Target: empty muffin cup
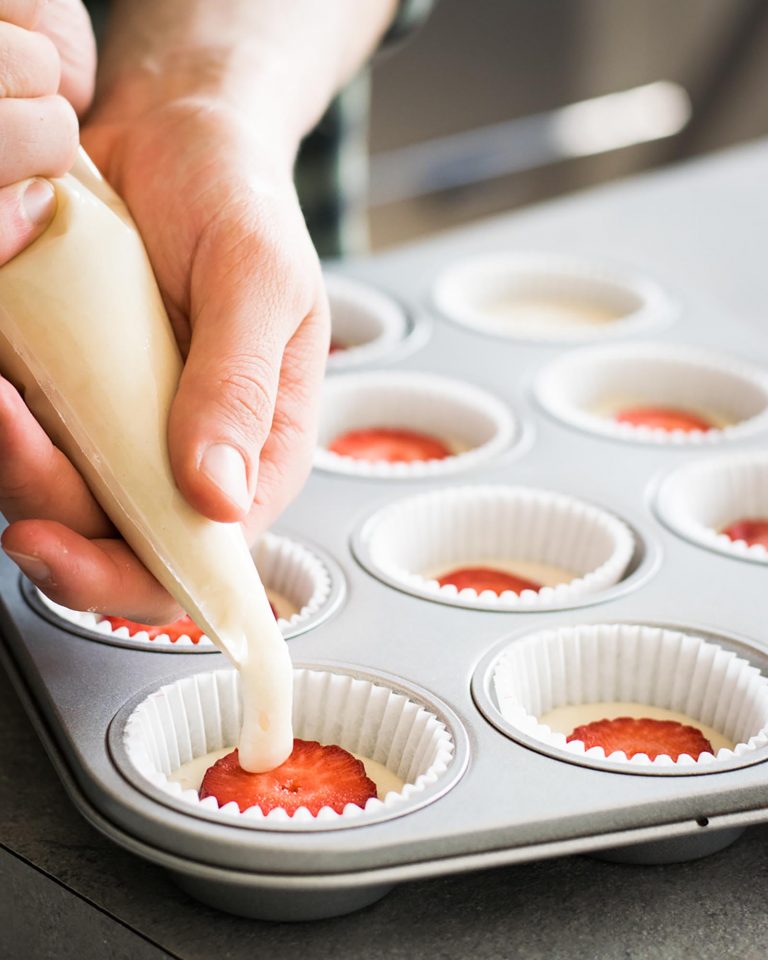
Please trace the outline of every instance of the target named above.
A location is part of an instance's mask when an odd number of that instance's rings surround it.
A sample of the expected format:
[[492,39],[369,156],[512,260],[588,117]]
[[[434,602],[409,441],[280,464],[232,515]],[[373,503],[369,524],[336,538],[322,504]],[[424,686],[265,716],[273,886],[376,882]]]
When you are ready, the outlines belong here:
[[[713,772],[758,762],[768,754],[768,678],[744,656],[693,631],[638,624],[612,623],[569,626],[540,631],[507,643],[480,665],[474,683],[476,701],[488,719],[513,739],[558,758],[614,771],[664,774]],[[586,747],[581,739],[566,739],[582,725],[621,717],[671,720],[698,728],[712,746],[695,757],[683,751],[677,758],[661,753],[653,759],[641,751],[630,757],[621,749],[609,753],[600,745]]]
[[[331,559],[317,550],[283,535],[265,533],[253,548],[251,552],[278,620],[278,626],[287,639],[311,629],[331,614],[342,598],[344,587],[341,571]],[[25,594],[36,610],[52,622],[80,635],[124,646],[184,652],[216,652],[217,648],[204,634],[196,643],[187,635],[172,637],[165,633],[151,638],[146,630],[124,625],[114,626],[104,615],[86,611],[74,611],[52,601],[31,584],[25,584]]]
[[[330,378],[324,384],[320,411],[319,442],[314,464],[321,469],[360,477],[407,479],[444,475],[471,468],[507,450],[517,438],[519,431],[514,417],[506,405],[488,393],[467,383],[432,374],[394,371],[346,375]],[[351,433],[367,434],[381,432],[406,433],[427,444],[423,459],[400,460],[388,459],[365,459],[329,449]],[[436,455],[428,448],[440,448]]]
[[[616,584],[623,576],[635,552],[635,538],[625,523],[606,511],[561,493],[524,487],[488,485],[449,488],[428,492],[396,501],[375,512],[355,535],[354,547],[357,558],[374,575],[411,594],[453,605],[497,611],[523,611],[570,606],[585,601]],[[439,582],[457,568],[499,571],[535,583],[538,589],[479,590]]]
[[576,341],[632,332],[669,321],[675,314],[674,304],[657,283],[633,272],[574,257],[560,255],[502,251],[477,256],[452,264],[442,272],[435,283],[433,301],[443,315],[468,327],[499,336],[517,339],[548,341]]
[[538,377],[535,389],[538,400],[547,411],[565,423],[601,435],[626,441],[676,445],[706,444],[745,436],[768,426],[768,376],[758,368],[699,348],[657,343],[586,348],[560,357],[548,365]]
[[658,490],[657,507],[660,516],[671,529],[688,540],[723,554],[768,564],[768,538],[762,537],[763,543],[748,536],[749,525],[762,524],[768,533],[768,454],[755,452],[694,461],[679,467],[666,477]]
[[328,666],[294,669],[294,737],[340,746],[365,762],[367,775],[376,783],[378,796],[367,801],[364,807],[349,803],[340,814],[325,806],[315,815],[300,807],[292,816],[279,807],[264,814],[257,805],[242,812],[234,801],[220,807],[214,796],[200,800],[198,787],[207,768],[237,745],[242,720],[239,674],[234,669],[200,673],[170,683],[128,705],[117,717],[110,732],[110,745],[119,767],[137,787],[162,802],[201,816],[238,825],[276,829],[322,829],[375,822],[416,809],[442,796],[462,775],[467,759],[465,737],[453,712],[420,691],[390,684],[388,680]]
[[328,360],[328,370],[335,371],[378,361],[390,354],[411,332],[411,324],[403,307],[393,298],[361,281],[335,273],[326,273],[324,278],[331,312],[331,349]]

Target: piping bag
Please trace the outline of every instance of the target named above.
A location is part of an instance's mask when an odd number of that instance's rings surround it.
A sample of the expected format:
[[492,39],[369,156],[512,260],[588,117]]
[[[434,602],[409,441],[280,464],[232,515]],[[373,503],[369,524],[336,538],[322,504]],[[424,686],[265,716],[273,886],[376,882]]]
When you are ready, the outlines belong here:
[[167,420],[182,368],[182,360],[142,240],[126,208],[82,150],[71,173],[53,182],[58,205],[52,224],[29,247],[0,268],[0,372],[20,390],[36,419],[80,471],[98,502],[141,561],[241,672],[243,723],[238,755],[243,768],[255,771],[271,769],[283,762],[292,750],[292,669],[287,647],[279,631],[239,524],[222,524],[205,519],[186,502],[173,480],[167,445]]

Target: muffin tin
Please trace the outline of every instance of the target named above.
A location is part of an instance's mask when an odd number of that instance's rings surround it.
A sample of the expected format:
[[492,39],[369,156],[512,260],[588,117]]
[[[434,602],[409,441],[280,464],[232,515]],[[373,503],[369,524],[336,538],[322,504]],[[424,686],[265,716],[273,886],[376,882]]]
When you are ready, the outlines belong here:
[[[366,307],[387,302],[407,320],[402,336],[356,363],[353,353],[329,375],[329,392],[379,381],[367,364],[386,366],[392,383],[464,381],[472,398],[501,412],[503,443],[446,471],[332,470],[321,458],[305,489],[281,520],[280,532],[316,556],[331,580],[319,611],[288,639],[299,683],[312,676],[313,710],[296,728],[349,745],[396,767],[414,788],[332,818],[246,816],[167,786],[168,774],[191,756],[229,745],[237,725],[237,682],[222,655],[210,650],[108,636],[63,618],[24,581],[7,558],[0,559],[4,660],[71,798],[90,821],[121,845],[164,867],[194,896],[232,913],[277,919],[308,919],[356,910],[406,880],[572,853],[649,863],[703,856],[731,842],[746,825],[768,820],[768,749],[761,721],[768,654],[758,602],[766,588],[764,559],[696,537],[677,512],[681,472],[697,461],[740,464],[759,460],[768,435],[758,402],[768,355],[762,338],[744,326],[735,349],[726,319],[706,302],[691,310],[693,291],[666,283],[663,270],[674,270],[675,246],[653,245],[613,271],[597,244],[591,295],[599,288],[618,303],[623,278],[632,277],[627,304],[644,295],[641,321],[618,325],[606,346],[604,329],[594,331],[595,344],[574,346],[572,334],[535,339],[442,318],[433,305],[435,283],[449,265],[487,252],[495,263],[530,264],[545,274],[549,254],[524,249],[532,235],[546,245],[549,231],[544,213],[538,231],[514,217],[352,265],[350,290],[376,290]],[[747,370],[750,429],[723,431],[717,443],[631,442],[611,429],[588,430],[552,402],[553,370],[592,350],[692,362],[701,385],[701,344],[737,379]],[[563,700],[630,698],[654,643],[675,644],[674,690],[657,683],[648,697],[662,707],[681,707],[732,733],[733,746],[699,762],[647,763],[577,749],[540,724],[541,691],[555,671],[538,668],[518,690],[515,679],[546,637],[602,636],[616,659],[633,650],[638,670],[623,661],[614,673],[584,668],[577,689],[551,687],[547,706]],[[523,504],[523,515],[597,518],[587,541],[604,534],[604,548],[572,571],[584,579],[609,564],[588,588],[506,601],[437,588],[429,570],[441,550],[494,552],[492,540],[471,546],[472,526],[492,528],[499,503]],[[346,696],[378,696],[433,727],[422,753],[380,719],[382,738],[359,729],[370,711],[348,712]],[[427,541],[466,500],[491,504],[431,551],[426,560],[401,539],[417,529],[402,512],[420,497],[435,517]],[[738,669],[721,703],[700,674]],[[573,235],[594,202],[587,198],[561,216]],[[507,662],[517,663],[510,688],[498,680]],[[748,688],[752,715],[736,716]],[[580,248],[579,270],[589,269],[590,255]],[[337,703],[321,684],[346,692]],[[560,272],[568,251],[550,259]],[[449,284],[440,280],[441,312]],[[531,551],[543,538],[532,529]],[[515,689],[520,709],[508,706]]]

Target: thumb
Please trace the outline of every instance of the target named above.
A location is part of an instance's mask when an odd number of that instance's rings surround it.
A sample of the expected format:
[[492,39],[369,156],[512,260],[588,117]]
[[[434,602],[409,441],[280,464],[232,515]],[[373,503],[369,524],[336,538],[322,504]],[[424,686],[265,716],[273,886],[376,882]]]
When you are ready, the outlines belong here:
[[35,178],[0,188],[0,265],[4,264],[19,253],[42,233],[51,221],[56,209],[56,198],[55,191],[51,183],[45,179]]
[[286,314],[291,312],[277,278],[265,264],[266,258],[251,238],[244,242],[249,254],[233,262],[228,246],[215,244],[207,251],[193,291],[196,295],[192,307],[192,331],[189,351],[169,419],[169,449],[174,475],[181,491],[194,508],[215,521],[232,522],[244,519],[251,507],[256,489],[260,453],[272,426],[285,341]]

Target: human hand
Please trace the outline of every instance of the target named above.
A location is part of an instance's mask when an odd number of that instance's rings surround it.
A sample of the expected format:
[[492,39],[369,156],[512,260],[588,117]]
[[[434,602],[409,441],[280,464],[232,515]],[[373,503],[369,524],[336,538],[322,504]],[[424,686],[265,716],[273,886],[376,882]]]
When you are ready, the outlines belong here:
[[88,16],[80,0],[0,0],[0,264],[12,258],[39,235],[53,216],[55,205],[54,189],[42,178],[63,175],[73,163],[78,143],[78,114],[86,108],[92,98],[95,72],[95,46]]
[[[262,531],[298,491],[310,467],[315,437],[317,398],[328,348],[329,318],[318,260],[306,230],[291,180],[291,157],[278,140],[267,143],[237,111],[210,101],[184,100],[160,107],[127,124],[98,122],[83,131],[83,143],[132,211],[143,237],[186,363],[169,422],[169,448],[176,481],[191,504],[215,521],[243,521],[249,541]],[[12,523],[3,535],[3,547],[50,597],[66,606],[124,615],[145,622],[168,622],[179,609],[115,533],[72,465],[47,439],[11,387],[0,389],[0,507]]]

